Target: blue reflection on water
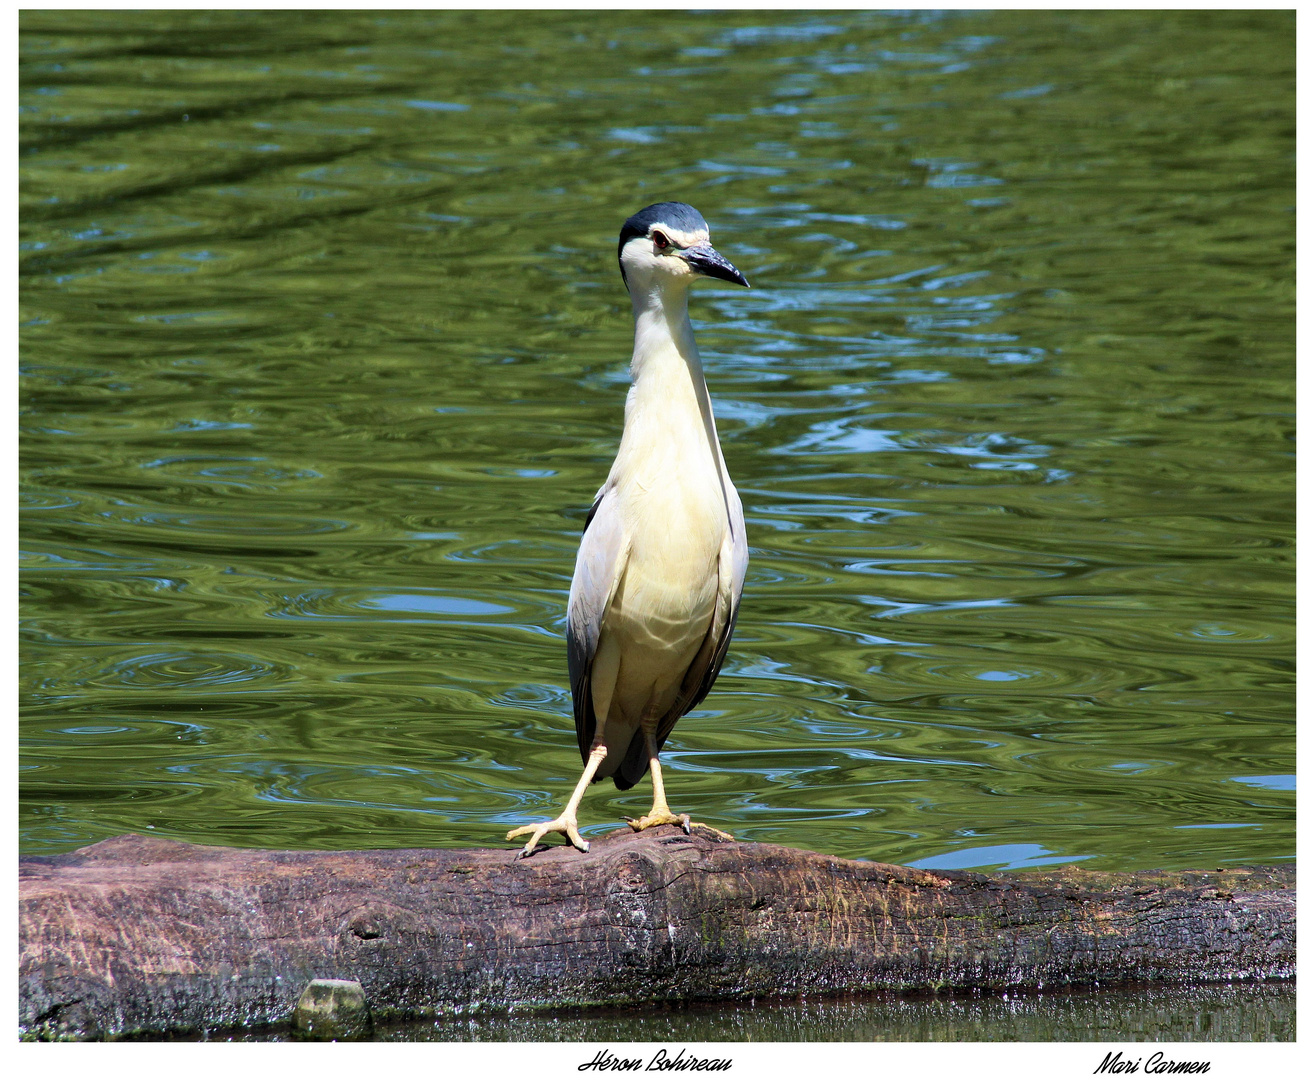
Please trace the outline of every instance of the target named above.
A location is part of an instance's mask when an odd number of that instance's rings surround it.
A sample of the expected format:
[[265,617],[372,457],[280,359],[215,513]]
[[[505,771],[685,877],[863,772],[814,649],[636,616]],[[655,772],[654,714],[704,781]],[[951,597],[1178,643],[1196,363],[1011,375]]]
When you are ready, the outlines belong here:
[[1089,855],[1070,855],[1056,856],[1055,852],[1036,844],[1007,844],[969,848],[915,861],[908,864],[917,868],[955,870],[996,868],[1007,869],[1018,869],[1076,862],[1093,857]]
[[361,601],[361,606],[393,611],[441,614],[487,615],[506,613],[515,609],[506,606],[454,596],[427,594],[393,594]]

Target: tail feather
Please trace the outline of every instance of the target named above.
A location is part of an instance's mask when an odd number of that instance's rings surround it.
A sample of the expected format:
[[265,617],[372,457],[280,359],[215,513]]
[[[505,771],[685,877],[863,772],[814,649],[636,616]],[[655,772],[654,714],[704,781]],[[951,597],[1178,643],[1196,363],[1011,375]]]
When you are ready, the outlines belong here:
[[636,785],[648,771],[649,763],[645,748],[644,734],[642,728],[636,730],[630,742],[621,764],[612,777],[618,790],[627,790]]

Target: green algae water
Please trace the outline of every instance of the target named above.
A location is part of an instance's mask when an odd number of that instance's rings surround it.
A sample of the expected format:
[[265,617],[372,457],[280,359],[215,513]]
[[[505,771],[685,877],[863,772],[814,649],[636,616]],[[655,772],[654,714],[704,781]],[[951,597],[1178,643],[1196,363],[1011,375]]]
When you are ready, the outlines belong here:
[[[1294,859],[1294,18],[1291,12],[217,12],[26,11],[21,14],[21,851],[49,855],[132,830],[201,843],[298,848],[500,845],[506,829],[554,814],[579,774],[562,642],[566,595],[583,517],[619,439],[632,327],[614,249],[625,216],[661,198],[691,201],[753,289],[702,282],[692,304],[727,461],[744,499],[752,558],[734,646],[713,694],[677,727],[664,755],[673,807],[748,839],[932,868],[1196,868]],[[648,783],[626,793],[595,786],[581,808],[586,836],[648,809]]]

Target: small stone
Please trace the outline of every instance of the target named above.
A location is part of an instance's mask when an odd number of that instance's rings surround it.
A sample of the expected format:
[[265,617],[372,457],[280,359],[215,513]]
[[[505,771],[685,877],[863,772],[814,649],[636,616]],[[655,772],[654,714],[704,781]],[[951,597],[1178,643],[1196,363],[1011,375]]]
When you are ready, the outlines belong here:
[[294,1010],[294,1025],[303,1037],[326,1040],[351,1040],[366,1037],[371,1031],[371,1020],[362,985],[356,981],[332,979],[314,979],[305,987]]

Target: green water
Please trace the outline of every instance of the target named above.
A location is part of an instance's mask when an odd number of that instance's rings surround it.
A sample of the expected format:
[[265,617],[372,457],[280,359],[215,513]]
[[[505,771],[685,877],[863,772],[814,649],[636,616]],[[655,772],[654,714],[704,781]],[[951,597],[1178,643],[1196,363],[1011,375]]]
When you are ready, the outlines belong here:
[[669,1011],[455,1019],[378,1031],[376,1038],[445,1041],[607,1042],[654,1041],[667,1043],[732,1041],[815,1042],[907,1041],[919,1042],[1054,1041],[1104,1042],[1131,1041],[1215,1042],[1296,1040],[1296,999],[1289,985],[1111,988],[1063,993],[960,996],[881,996],[865,999],[699,1007]]
[[[22,851],[56,853],[130,830],[206,843],[294,848],[499,845],[506,829],[556,812],[578,774],[562,637],[566,592],[584,514],[620,435],[631,327],[614,241],[626,215],[659,198],[690,200],[754,289],[702,283],[692,304],[727,461],[745,502],[752,558],[735,644],[714,693],[676,729],[664,755],[673,807],[748,839],[931,867],[1208,867],[1294,858],[1294,18],[1292,12],[586,12],[159,12],[24,11],[21,16]],[[586,836],[648,809],[648,783],[626,793],[595,786],[581,809]]]
[[[991,1041],[1056,1042],[1235,1042],[1295,1041],[1297,1027],[1295,996],[1290,985],[1256,984],[1197,987],[1118,987],[1044,994],[876,996],[841,1000],[705,1005],[673,1009],[595,1010],[542,1014],[474,1016],[375,1028],[371,1038],[380,1041],[505,1042],[604,1042],[615,1055],[633,1058],[615,1043],[654,1042],[667,1044],[671,1057],[683,1043],[758,1042],[984,1042]],[[187,1033],[185,1040],[285,1041],[297,1037],[289,1028],[236,1032]],[[727,1056],[706,1051],[701,1056]]]

